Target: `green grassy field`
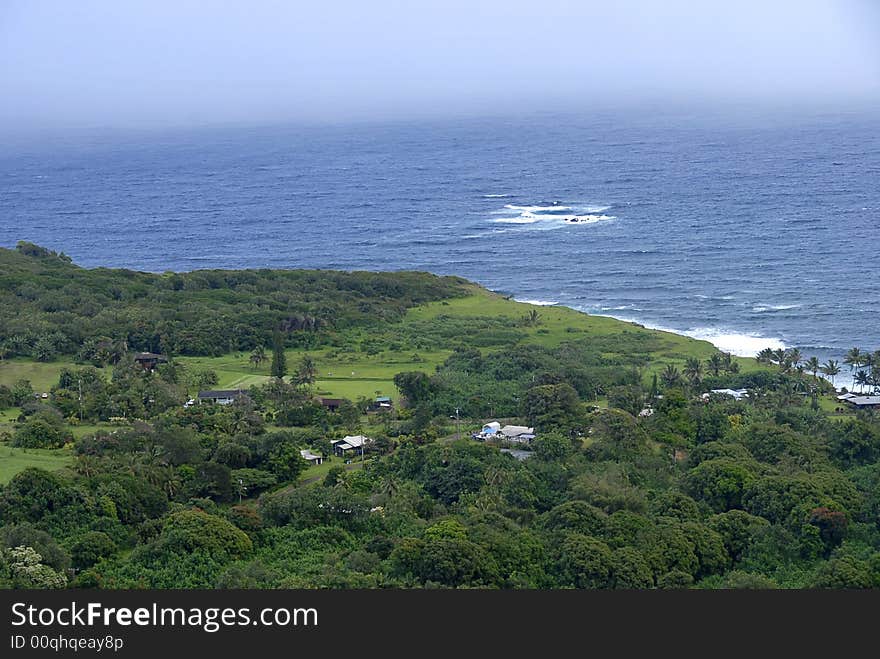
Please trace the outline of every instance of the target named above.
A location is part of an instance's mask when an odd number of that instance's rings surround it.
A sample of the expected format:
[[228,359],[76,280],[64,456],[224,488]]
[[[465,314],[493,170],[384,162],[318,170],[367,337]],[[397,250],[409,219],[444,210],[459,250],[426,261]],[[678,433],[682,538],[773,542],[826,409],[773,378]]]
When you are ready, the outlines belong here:
[[[647,333],[658,339],[658,348],[652,352],[652,365],[645,372],[646,382],[656,372],[660,372],[667,362],[681,366],[689,356],[705,360],[718,351],[711,343],[668,332],[647,329],[640,325],[607,317],[590,315],[562,306],[538,306],[514,301],[494,293],[475,287],[474,295],[449,301],[435,302],[409,310],[406,321],[420,320],[429,321],[442,315],[463,317],[486,316],[508,318],[512,324],[536,309],[539,315],[539,323],[532,327],[520,327],[526,334],[525,343],[533,343],[552,348],[576,338],[617,336],[624,332]],[[766,368],[751,358],[735,357],[743,373]]]
[[[348,471],[352,471],[361,469],[362,465],[358,458],[354,458],[352,463],[346,464],[344,459],[336,457],[331,459],[327,459],[320,465],[311,466],[302,473],[297,481],[297,485],[316,483],[320,483],[330,470],[334,467],[343,467]],[[368,465],[371,458],[367,458]]]
[[70,452],[65,450],[23,449],[14,448],[4,445],[0,445],[0,484],[5,484],[17,473],[29,467],[38,467],[46,470],[53,471],[66,467],[72,463],[72,456]]
[[74,368],[75,364],[71,361],[62,360],[45,363],[18,359],[0,361],[0,384],[10,387],[20,380],[29,380],[35,392],[47,392],[58,383],[59,375],[63,368]]
[[[518,328],[524,335],[522,341],[553,348],[565,342],[587,337],[610,337],[626,332],[650,335],[657,340],[650,367],[644,371],[646,382],[668,362],[681,366],[689,356],[704,360],[717,351],[711,343],[667,332],[646,329],[639,325],[601,316],[592,316],[564,307],[540,307],[511,300],[474,286],[472,295],[447,301],[436,302],[410,309],[400,325],[390,327],[387,333],[404,335],[414,327],[434,322],[441,323],[445,317],[462,319],[488,317],[507,320],[509,326]],[[431,373],[451,354],[453,350],[385,350],[373,355],[336,348],[323,348],[319,350],[288,350],[286,354],[289,371],[293,371],[303,355],[308,354],[315,360],[319,375],[315,388],[319,395],[342,397],[354,400],[362,396],[369,398],[382,395],[398,398],[392,377],[399,372],[417,370]],[[245,388],[269,380],[268,363],[256,369],[248,361],[249,353],[237,353],[220,357],[179,357],[179,361],[194,369],[210,369],[218,374],[218,388]],[[743,373],[764,368],[751,358],[736,358]],[[536,326],[524,326],[520,320],[532,310],[537,310],[540,317]],[[505,349],[489,346],[486,351]],[[416,352],[419,360],[413,359]]]

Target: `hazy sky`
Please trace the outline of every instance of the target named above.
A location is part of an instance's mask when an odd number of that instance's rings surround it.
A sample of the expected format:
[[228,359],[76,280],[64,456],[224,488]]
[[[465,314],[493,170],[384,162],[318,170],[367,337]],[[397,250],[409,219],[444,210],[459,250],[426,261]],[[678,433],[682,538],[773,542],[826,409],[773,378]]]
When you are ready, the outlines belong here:
[[163,124],[290,120],[338,120],[426,115],[451,115],[564,110],[661,100],[679,104],[734,101],[800,105],[814,102],[861,105],[880,96],[880,13],[874,0],[603,0],[411,0],[190,2],[186,0],[0,0],[0,118],[5,128],[41,125]]

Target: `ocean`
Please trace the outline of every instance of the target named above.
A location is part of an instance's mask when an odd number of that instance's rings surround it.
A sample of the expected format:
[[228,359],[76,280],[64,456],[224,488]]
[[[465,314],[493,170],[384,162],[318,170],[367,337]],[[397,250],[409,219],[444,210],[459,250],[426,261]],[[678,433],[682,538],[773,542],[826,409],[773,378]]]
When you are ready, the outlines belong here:
[[880,289],[877,272],[880,224],[880,114],[823,114],[751,116],[597,111],[584,115],[549,114],[518,117],[320,126],[225,127],[94,133],[76,138],[7,141],[0,152],[0,245],[10,247],[22,239],[68,253],[78,264],[158,271],[209,268],[311,268],[389,270],[410,269],[460,275],[521,300],[570,306],[704,339],[738,355],[752,355],[764,347],[799,346],[806,356],[841,357],[847,348],[880,349]]

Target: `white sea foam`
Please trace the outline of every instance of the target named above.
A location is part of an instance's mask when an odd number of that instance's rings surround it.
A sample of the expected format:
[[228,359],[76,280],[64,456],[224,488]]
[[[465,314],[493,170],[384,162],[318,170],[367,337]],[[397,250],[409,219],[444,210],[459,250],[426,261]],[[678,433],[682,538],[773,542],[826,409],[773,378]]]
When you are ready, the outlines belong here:
[[505,198],[509,196],[510,195],[504,194],[484,194],[483,197],[486,198]]
[[613,220],[617,217],[603,214],[599,215],[590,214],[584,215],[542,215],[525,212],[519,216],[513,217],[503,217],[494,219],[493,223],[512,224],[534,224],[540,222],[566,224],[593,224],[599,222]]
[[759,304],[752,307],[752,312],[759,313],[788,310],[800,308],[803,305],[797,304],[781,304],[777,305],[763,304]]
[[522,215],[524,216],[498,218],[492,221],[496,223],[513,224],[532,224],[541,221],[542,218],[539,218],[533,215]]
[[567,225],[589,225],[617,219],[614,215],[603,214],[611,206],[588,205],[579,203],[566,205],[559,203],[549,205],[543,203],[530,205],[507,204],[490,212],[494,217],[491,221],[495,223],[513,225],[534,225],[526,230],[555,230]]
[[571,207],[562,205],[554,205],[544,206],[540,205],[526,206],[507,204],[504,208],[511,210],[517,210],[530,213],[550,210],[557,211],[570,210]]
[[785,349],[787,346],[781,338],[773,337],[765,337],[755,333],[743,333],[717,328],[694,328],[689,330],[676,332],[689,337],[708,341],[721,350],[742,357],[755,357],[763,348],[780,349]]
[[[669,328],[661,325],[644,322],[636,318],[624,316],[614,313],[593,314],[598,315],[603,315],[627,322],[635,323],[650,329],[672,333],[710,342],[718,349],[742,357],[755,357],[763,348],[784,349],[788,347],[781,338],[773,337],[764,337],[757,333],[742,333],[726,329],[701,327],[685,330]],[[617,311],[614,309],[603,309],[603,311]],[[591,312],[587,309],[582,309],[588,313]],[[628,309],[634,311],[638,309]]]
[[641,309],[632,304],[624,305],[609,307],[600,307],[600,311],[621,311],[625,310],[634,311],[641,311]]
[[553,306],[559,303],[555,301],[548,301],[536,299],[525,299],[513,298],[517,302],[538,306]]
[[565,216],[562,221],[567,224],[589,224],[616,219],[616,217],[603,214],[601,215],[588,214],[588,215]]

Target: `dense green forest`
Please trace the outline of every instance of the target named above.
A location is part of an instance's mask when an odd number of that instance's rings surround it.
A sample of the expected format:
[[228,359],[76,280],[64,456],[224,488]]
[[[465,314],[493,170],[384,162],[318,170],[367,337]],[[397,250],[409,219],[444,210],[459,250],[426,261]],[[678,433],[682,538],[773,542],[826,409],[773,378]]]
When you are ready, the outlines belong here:
[[70,353],[100,363],[115,362],[125,351],[144,351],[180,355],[218,355],[237,350],[248,350],[269,343],[273,332],[281,328],[289,345],[312,346],[331,341],[336,332],[360,325],[399,320],[406,309],[420,303],[462,295],[464,280],[411,272],[385,273],[273,270],[200,271],[159,275],[125,270],[85,269],[74,266],[66,256],[29,243],[19,243],[16,250],[0,249],[0,345],[6,357],[25,356],[45,361]]
[[[880,414],[846,408],[799,352],[762,353],[758,359],[734,359],[701,342],[566,310],[521,306],[458,279],[415,273],[215,271],[160,275],[75,267],[64,256],[24,243],[14,252],[1,250],[0,422],[0,465],[11,472],[0,490],[0,587],[27,588],[869,588],[880,587]],[[393,407],[381,409],[370,394],[381,376],[366,379],[363,392],[327,409],[317,381],[348,359],[393,373]],[[187,403],[196,390],[215,388],[224,376],[210,367],[236,359],[253,371],[246,395],[229,405]],[[536,436],[529,444],[470,438],[489,420],[533,426]],[[44,360],[55,378],[44,393],[24,379],[4,382],[4,369],[21,369]],[[856,350],[850,368],[876,389],[880,354]],[[332,441],[351,435],[371,437],[365,455],[334,456]],[[170,359],[150,371],[134,361],[132,352],[160,351]],[[69,462],[58,470],[28,465],[48,455]],[[708,391],[724,388],[749,390],[741,399]],[[305,449],[327,461],[311,466],[300,454]]]

